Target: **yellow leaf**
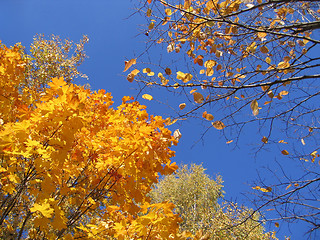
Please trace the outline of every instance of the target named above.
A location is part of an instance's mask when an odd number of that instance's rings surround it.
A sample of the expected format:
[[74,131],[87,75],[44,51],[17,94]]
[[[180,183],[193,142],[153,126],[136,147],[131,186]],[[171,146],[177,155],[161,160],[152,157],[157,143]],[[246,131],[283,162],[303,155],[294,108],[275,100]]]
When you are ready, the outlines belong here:
[[172,15],[172,11],[169,7],[168,9],[165,9],[165,12],[167,16],[171,16]]
[[305,143],[304,139],[301,139],[302,146],[303,145],[305,145]]
[[278,64],[278,68],[286,68],[290,66],[291,65],[287,62],[281,62]]
[[279,228],[279,223],[277,221],[275,224],[275,227]]
[[136,64],[136,59],[132,59],[128,61],[125,61],[125,67],[123,72],[127,71],[132,65]]
[[149,30],[152,30],[153,29],[155,24],[153,23],[155,22],[151,22],[148,27]]
[[271,59],[268,57],[264,60],[269,64],[271,63]]
[[199,104],[200,104],[204,102],[204,98],[202,94],[197,92],[195,92],[193,93],[194,101]]
[[152,13],[152,10],[150,9],[148,9],[146,14],[148,18],[149,17],[150,17]]
[[287,191],[292,185],[293,184],[289,184],[286,188]]
[[257,34],[259,38],[265,38],[267,35],[267,33],[263,32],[258,32]]
[[229,144],[233,142],[233,140],[230,140],[225,143],[228,144]]
[[191,94],[197,91],[197,89],[192,89],[189,93]]
[[151,95],[147,94],[144,94],[143,93],[142,98],[148,100],[153,100],[153,97]]
[[49,218],[51,217],[54,211],[53,207],[52,209],[49,203],[37,204],[36,202],[30,209],[31,212],[34,212],[39,211],[44,217]]
[[177,79],[181,80],[185,83],[186,83],[192,79],[193,77],[192,75],[188,73],[184,73],[180,71],[178,71],[177,74]]
[[283,150],[280,152],[284,155],[289,155],[289,152],[287,150]]
[[223,122],[220,121],[216,121],[212,123],[213,127],[214,127],[219,130],[221,130],[225,128],[225,126]]

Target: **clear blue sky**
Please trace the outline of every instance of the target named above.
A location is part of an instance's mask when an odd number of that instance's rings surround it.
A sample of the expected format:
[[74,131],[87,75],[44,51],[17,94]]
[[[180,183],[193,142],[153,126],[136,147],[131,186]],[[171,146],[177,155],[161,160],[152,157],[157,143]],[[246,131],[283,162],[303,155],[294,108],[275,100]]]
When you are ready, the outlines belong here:
[[[127,19],[134,11],[133,1],[127,0],[110,1],[104,0],[87,1],[83,0],[3,0],[0,4],[0,40],[8,46],[20,42],[26,47],[30,45],[34,36],[39,33],[48,36],[52,34],[58,35],[62,38],[68,38],[76,42],[85,34],[90,40],[85,49],[89,57],[81,67],[81,71],[89,76],[89,83],[94,90],[105,89],[113,95],[116,104],[120,102],[121,98],[126,95],[136,96],[138,92],[138,86],[133,83],[129,83],[123,75],[124,61],[140,54],[144,49],[146,39],[145,35],[137,36],[144,23],[144,19],[136,15]],[[257,168],[274,165],[275,158],[290,168],[294,167],[296,163],[283,163],[289,160],[279,156],[278,152],[261,152],[255,159],[252,150],[254,146],[247,144],[254,144],[253,140],[257,131],[252,128],[247,128],[242,136],[243,142],[235,150],[233,144],[227,145],[225,139],[221,138],[218,131],[210,131],[205,137],[204,142],[200,142],[191,148],[200,137],[204,129],[197,121],[190,120],[181,124],[177,123],[171,126],[171,130],[180,129],[182,136],[179,145],[175,148],[176,154],[174,161],[181,163],[203,163],[209,175],[221,174],[224,180],[226,199],[251,205],[245,201],[246,195],[241,194],[252,190],[250,185],[257,177]],[[138,96],[139,102],[146,105],[149,113],[166,116],[168,109],[162,105],[147,101]],[[303,226],[295,226],[291,228],[293,239],[303,239]],[[284,235],[292,235],[285,226],[278,235],[279,239],[284,239]],[[177,99],[171,97],[167,100],[172,104],[180,104]],[[157,58],[158,50],[151,52],[153,58]],[[277,230],[273,225],[267,230]]]

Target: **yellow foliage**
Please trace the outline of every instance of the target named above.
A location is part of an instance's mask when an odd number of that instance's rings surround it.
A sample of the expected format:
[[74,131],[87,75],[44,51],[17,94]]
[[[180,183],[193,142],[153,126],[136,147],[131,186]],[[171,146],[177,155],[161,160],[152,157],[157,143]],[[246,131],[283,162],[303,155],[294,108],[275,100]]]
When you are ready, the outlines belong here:
[[[3,204],[0,210],[0,219],[7,219],[8,224],[17,234],[20,228],[24,227],[25,234],[34,239],[46,238],[50,239],[63,237],[70,239],[79,237],[89,239],[109,239],[105,236],[127,239],[138,236],[144,238],[148,236],[154,239],[180,239],[178,232],[179,217],[172,212],[173,204],[165,203],[149,205],[147,194],[151,189],[152,184],[158,181],[159,176],[173,173],[177,167],[170,159],[175,153],[169,148],[177,142],[165,126],[165,121],[162,117],[149,115],[143,106],[129,97],[124,97],[120,106],[112,108],[113,101],[111,95],[103,90],[93,92],[84,87],[69,83],[62,78],[53,78],[33,102],[32,107],[22,101],[31,95],[19,87],[24,78],[22,61],[17,47],[9,49],[2,45],[0,49],[1,58],[0,69],[1,98],[0,102],[2,125],[0,129],[0,150],[2,157],[0,169],[0,200]],[[26,105],[28,113],[19,119],[19,109]],[[4,230],[0,230],[0,236],[5,236]],[[1,220],[0,225],[5,223]]]

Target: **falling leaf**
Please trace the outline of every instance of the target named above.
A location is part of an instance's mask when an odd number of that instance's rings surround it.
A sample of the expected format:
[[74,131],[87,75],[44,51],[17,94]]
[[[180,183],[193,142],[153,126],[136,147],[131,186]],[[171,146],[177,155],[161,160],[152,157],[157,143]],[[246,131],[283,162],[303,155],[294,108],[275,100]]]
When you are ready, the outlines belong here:
[[289,152],[287,150],[283,150],[280,152],[284,155],[289,155]]
[[179,106],[180,110],[183,110],[186,106],[186,104],[185,103],[181,103]]
[[214,127],[219,130],[221,130],[225,128],[225,126],[223,122],[220,121],[216,121],[212,123],[213,127]]
[[250,105],[252,112],[254,116],[258,115],[259,111],[258,103],[256,99],[254,99],[251,103]]
[[179,130],[180,129],[176,129],[173,134],[174,139],[178,141],[181,137],[182,135]]
[[143,93],[142,98],[150,101],[151,100],[153,100],[153,97],[151,95],[147,94],[144,94]]
[[195,92],[193,93],[194,101],[199,104],[200,104],[204,102],[204,98],[202,94],[197,92]]
[[125,61],[125,67],[123,72],[127,71],[132,65],[136,64],[136,59],[132,59],[128,61]]

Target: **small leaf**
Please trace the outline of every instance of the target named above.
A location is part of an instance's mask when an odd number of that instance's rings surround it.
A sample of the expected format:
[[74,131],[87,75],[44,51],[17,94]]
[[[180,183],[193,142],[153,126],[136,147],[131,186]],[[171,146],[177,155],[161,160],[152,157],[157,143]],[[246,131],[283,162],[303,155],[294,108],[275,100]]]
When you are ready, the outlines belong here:
[[132,65],[136,64],[136,59],[132,59],[128,61],[125,61],[125,67],[123,72],[127,71]]
[[267,144],[268,142],[268,138],[264,136],[263,137],[261,140],[263,143]]
[[155,24],[153,23],[155,22],[151,22],[148,27],[149,30],[152,30],[153,29]]
[[171,16],[172,15],[172,11],[169,7],[168,9],[165,9],[165,12],[167,16]]
[[174,139],[178,141],[181,137],[182,135],[179,130],[180,129],[176,129],[173,134]]
[[228,144],[229,144],[233,142],[233,140],[230,140],[225,143]]
[[183,110],[186,106],[186,104],[185,103],[181,103],[179,106],[180,110]]
[[305,145],[305,143],[304,139],[301,139],[302,146],[303,145]]
[[289,152],[287,150],[283,150],[280,152],[284,155],[289,155]]
[[266,46],[262,46],[261,48],[260,46],[260,51],[265,54],[269,52],[269,50]]
[[220,121],[216,121],[212,123],[213,127],[214,127],[219,130],[221,130],[225,128],[225,126],[223,122]]
[[150,17],[152,13],[152,10],[150,9],[148,9],[146,14],[148,18],[149,17]]
[[289,184],[286,188],[287,191],[292,185],[293,184]]
[[259,111],[258,103],[256,99],[254,99],[251,103],[250,105],[252,112],[254,116],[258,115]]
[[199,104],[200,104],[204,102],[204,98],[202,94],[197,92],[195,92],[193,93],[194,101]]
[[275,224],[275,227],[279,228],[279,223],[277,221]]
[[211,114],[207,114],[205,118],[207,119],[205,120],[212,121],[214,118],[215,117]]
[[144,94],[143,93],[142,98],[150,101],[151,100],[153,100],[153,97],[151,95],[147,94]]
[[170,68],[166,68],[165,71],[165,72],[167,75],[171,75],[172,73],[171,69]]

